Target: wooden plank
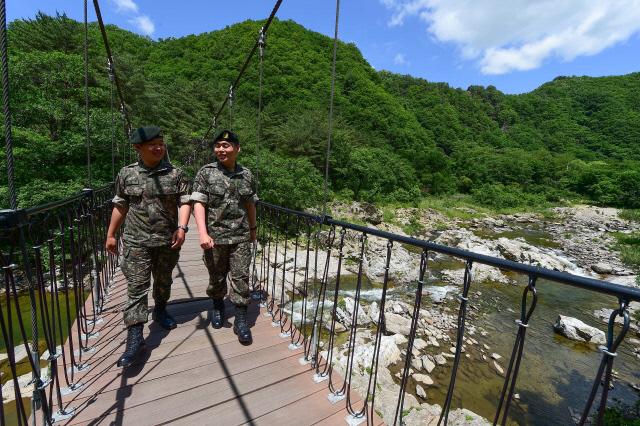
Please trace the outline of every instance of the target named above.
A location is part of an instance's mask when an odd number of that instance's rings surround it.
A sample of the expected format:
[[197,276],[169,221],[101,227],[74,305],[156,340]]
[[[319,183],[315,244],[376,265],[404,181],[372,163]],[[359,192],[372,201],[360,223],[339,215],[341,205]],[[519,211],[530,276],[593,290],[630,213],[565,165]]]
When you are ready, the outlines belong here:
[[[329,390],[324,386],[317,391],[281,408],[272,411],[251,421],[252,425],[261,426],[259,425],[288,424],[305,425],[324,424],[324,421],[337,414],[344,412],[343,419],[346,414],[344,400],[334,404],[330,403],[328,399]],[[354,402],[360,402],[362,399],[356,396]]]
[[[75,374],[75,380],[84,383],[83,389],[62,398],[66,407],[76,407],[76,416],[63,424],[211,424],[214,418],[214,424],[287,424],[292,418],[295,424],[345,424],[346,413],[344,400],[333,405],[327,400],[328,391],[326,382],[317,384],[312,380],[313,370],[309,365],[300,365],[303,349],[289,350],[290,339],[279,337],[280,327],[272,327],[272,320],[255,302],[251,304],[249,314],[254,340],[252,345],[241,346],[231,328],[234,312],[233,305],[226,303],[227,326],[216,331],[210,327],[208,317],[211,302],[205,298],[209,275],[202,261],[197,235],[191,234],[185,243],[178,266],[173,273],[174,281],[168,310],[176,319],[179,327],[168,332],[160,328],[150,320],[144,330],[147,349],[141,361],[126,369],[116,368],[115,363],[124,348],[126,332],[122,322],[122,313],[126,300],[126,281],[119,272],[109,293],[109,299],[102,314],[103,322],[94,328],[101,335],[97,341],[90,341],[96,351],[81,358],[91,366],[86,370]],[[358,406],[363,400],[352,392],[352,402]],[[150,309],[154,301],[149,294]],[[377,417],[374,424],[382,423]]]
[[[230,424],[237,423],[237,419],[243,416],[250,416],[255,409],[254,405],[273,406],[269,401],[265,401],[270,394],[277,399],[279,394],[291,395],[289,386],[297,382],[296,391],[304,393],[305,387],[301,383],[308,384],[311,379],[306,366],[292,364],[285,359],[267,369],[255,369],[237,374],[230,378],[207,382],[190,387],[181,387],[176,393],[142,404],[129,406],[128,399],[137,393],[137,387],[116,391],[116,400],[106,409],[93,410],[91,404],[68,424],[84,424],[88,421],[98,425],[103,421],[112,421],[113,416],[121,419],[122,424],[147,424],[151,413],[153,413],[153,424],[183,423],[186,418],[197,424],[208,424],[212,418],[216,418],[216,424]],[[273,384],[284,386],[287,392],[278,393]],[[162,386],[162,378],[156,389]]]
[[[291,362],[280,353],[272,348],[268,348],[258,352],[253,352],[219,362],[200,366],[195,368],[183,370],[173,374],[164,374],[149,380],[135,381],[131,384],[128,378],[123,376],[117,377],[111,380],[112,388],[103,390],[99,394],[99,398],[93,397],[87,397],[76,406],[77,412],[76,421],[107,413],[115,407],[120,406],[125,410],[150,403],[153,405],[166,398],[190,392],[195,389],[215,388],[217,393],[222,383],[230,381],[238,382],[236,378],[248,373],[250,377],[256,376],[252,370],[262,369],[266,371],[267,376],[280,369],[291,372]],[[125,401],[121,401],[121,394],[129,395]],[[179,398],[184,406],[185,399]],[[289,356],[296,357],[297,353]]]
[[[202,330],[194,330],[178,339],[172,339],[168,341],[162,341],[155,345],[148,345],[139,363],[166,359],[183,356],[191,352],[207,350],[211,353],[211,348],[231,343],[241,348],[250,348],[250,346],[244,347],[238,343],[237,336],[229,329],[214,330],[210,327]],[[121,344],[109,344],[114,347],[103,356],[86,358],[90,365],[90,369],[85,372],[80,372],[78,377],[83,378],[102,373],[105,369],[114,368],[116,362],[124,348]],[[252,328],[254,334],[253,343],[261,345],[267,343],[284,342],[273,330],[270,324],[262,323],[257,327]],[[124,332],[120,335],[124,337]]]
[[[282,344],[274,336],[272,340],[266,338],[263,342],[252,344],[249,351],[247,347],[237,345],[232,342],[224,345],[220,345],[213,356],[211,349],[204,349],[186,354],[177,360],[156,360],[142,364],[136,369],[126,371],[116,367],[108,368],[100,374],[95,375],[84,382],[86,386],[78,392],[66,397],[66,401],[75,402],[99,393],[116,389],[112,383],[121,376],[127,377],[129,385],[156,379],[173,374],[179,374],[182,370],[198,368],[204,365],[217,369],[216,364],[223,364],[228,360],[245,357],[256,357],[256,362],[260,361],[266,363],[273,359],[279,359],[284,356],[276,346]],[[291,352],[291,356],[301,356],[301,354]]]

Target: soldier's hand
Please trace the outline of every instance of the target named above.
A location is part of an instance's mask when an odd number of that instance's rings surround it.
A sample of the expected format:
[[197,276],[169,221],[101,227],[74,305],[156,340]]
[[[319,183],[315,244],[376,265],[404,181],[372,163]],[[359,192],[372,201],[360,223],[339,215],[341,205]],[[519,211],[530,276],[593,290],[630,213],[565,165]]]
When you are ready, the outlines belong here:
[[105,243],[105,247],[108,252],[114,255],[118,255],[117,245],[117,241],[115,237],[107,237]]
[[214,240],[208,235],[204,235],[206,236],[200,236],[200,245],[203,250],[211,249],[215,246]]
[[185,231],[182,229],[178,228],[173,234],[172,239],[172,243],[171,248],[173,249],[178,248],[182,246],[185,240]]

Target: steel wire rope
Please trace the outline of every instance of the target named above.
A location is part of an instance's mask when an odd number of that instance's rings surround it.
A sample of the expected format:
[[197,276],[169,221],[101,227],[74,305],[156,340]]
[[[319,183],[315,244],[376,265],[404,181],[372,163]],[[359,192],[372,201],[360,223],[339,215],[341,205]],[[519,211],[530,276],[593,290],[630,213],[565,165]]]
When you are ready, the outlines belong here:
[[[234,91],[238,88],[241,78],[244,74],[252,58],[259,46],[260,38],[258,38],[252,48],[241,68],[238,75],[235,80],[231,85]],[[203,143],[207,139],[215,126],[226,105],[230,99],[228,93],[221,105],[213,117],[210,124],[205,133],[202,139]],[[277,0],[266,22],[262,28],[265,34],[272,22],[283,0]]]
[[110,83],[110,105],[111,127],[111,149],[112,171],[112,182],[115,182],[115,161],[117,145],[115,133],[115,128],[116,124],[114,110],[115,110],[114,97],[114,84],[113,71],[110,63],[108,60],[108,75]]
[[127,136],[130,134],[132,127],[129,115],[126,107],[126,103],[124,99],[122,87],[116,71],[112,53],[102,17],[98,0],[93,0],[94,7],[100,30],[110,66],[112,70],[117,93],[120,103],[122,114],[125,120],[125,129]]
[[264,55],[266,44],[266,36],[264,27],[261,27],[260,34],[258,41],[259,53],[259,81],[258,104],[257,120],[256,127],[257,125],[256,144],[256,159],[255,172],[256,192],[258,191],[259,185],[259,174],[261,141],[262,121],[262,102],[264,66]]
[[334,100],[335,92],[336,61],[337,57],[338,36],[339,20],[340,0],[336,0],[335,26],[334,29],[333,55],[332,60],[331,83],[329,112],[328,123],[328,134],[326,150],[325,163],[324,193],[323,206],[323,215],[327,215],[328,190],[329,168],[329,161],[330,157],[333,127]]
[[85,105],[84,103],[85,115],[85,143],[86,151],[87,171],[88,187],[90,188],[92,184],[91,155],[90,126],[89,101],[89,90],[88,86],[89,74],[88,45],[88,1],[84,0],[84,41],[83,50],[84,72],[84,97]]
[[9,205],[12,210],[16,210],[18,205],[16,195],[14,171],[14,164],[11,117],[10,108],[9,73],[8,68],[7,37],[6,14],[6,4],[5,0],[0,0],[0,55],[2,70],[2,89],[3,101],[4,123],[6,157],[9,200]]

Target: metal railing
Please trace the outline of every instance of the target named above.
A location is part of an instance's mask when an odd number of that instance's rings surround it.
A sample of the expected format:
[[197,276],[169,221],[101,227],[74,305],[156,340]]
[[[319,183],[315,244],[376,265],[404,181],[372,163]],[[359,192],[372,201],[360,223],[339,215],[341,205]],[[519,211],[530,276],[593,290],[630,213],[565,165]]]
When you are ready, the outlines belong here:
[[[62,396],[79,389],[84,385],[76,380],[76,373],[88,367],[82,355],[92,350],[88,339],[95,337],[94,329],[108,295],[108,290],[117,266],[117,258],[105,252],[104,242],[111,212],[112,184],[96,190],[88,189],[70,198],[29,209],[0,211],[0,242],[2,267],[4,272],[3,291],[4,305],[0,310],[0,331],[7,351],[9,375],[8,380],[12,380],[16,411],[14,421],[19,425],[37,423],[49,424],[73,416],[73,410],[63,405]],[[21,361],[15,357],[23,348],[26,353],[27,368],[31,375],[32,394],[24,395],[19,382]],[[28,312],[21,312],[21,298],[28,298]],[[0,413],[1,424],[8,422],[3,403]],[[46,349],[47,356],[42,358],[41,349]],[[40,363],[46,363],[46,374]],[[30,397],[30,409],[25,405]],[[4,399],[0,388],[0,401]],[[90,309],[85,302],[88,298]]]
[[[414,279],[410,287],[413,297],[399,374],[400,382],[392,417],[394,424],[402,424],[415,344],[419,331],[428,263],[431,254],[445,254],[462,260],[465,266],[459,305],[452,370],[439,424],[448,423],[467,324],[469,295],[475,264],[485,264],[522,275],[528,279],[522,293],[517,332],[495,412],[494,424],[507,424],[521,366],[527,329],[537,303],[537,280],[543,279],[617,297],[619,304],[609,318],[607,342],[580,420],[583,425],[593,414],[595,423],[602,422],[617,349],[629,328],[629,302],[640,301],[640,290],[479,254],[312,214],[300,212],[261,202],[258,206],[260,229],[258,237],[260,244],[253,261],[254,295],[265,303],[268,313],[292,349],[302,348],[304,355],[301,362],[309,362],[314,369],[316,382],[327,381],[332,402],[345,401],[351,424],[372,423],[379,417],[380,355],[387,329],[388,305],[394,247],[400,244],[413,247],[419,252]],[[0,330],[8,355],[9,380],[13,381],[17,424],[40,423],[49,424],[73,416],[73,410],[63,404],[63,394],[82,388],[74,373],[87,368],[82,355],[92,350],[90,344],[117,267],[117,259],[104,251],[104,241],[110,217],[112,186],[86,191],[72,198],[31,209],[0,211],[0,244],[4,274],[4,306],[0,311]],[[379,307],[369,327],[373,350],[364,367],[356,364],[360,327],[368,243],[374,238],[383,240]],[[33,394],[23,395],[18,382],[20,361],[15,358],[19,347],[27,351],[26,361],[34,386]],[[343,273],[348,268],[354,276],[355,284],[349,309],[340,308]],[[41,348],[50,354],[44,359],[49,373],[45,374],[41,368]],[[362,393],[360,402],[351,399],[356,384]],[[28,299],[28,315],[20,310],[21,297]],[[596,413],[591,412],[600,388],[601,394]],[[613,324],[619,316],[623,325],[617,330]],[[7,419],[3,405],[0,412],[2,423]],[[337,357],[341,357],[341,369],[336,373]],[[31,397],[31,408],[25,406]]]
[[[640,289],[633,288],[475,253],[337,220],[327,216],[318,216],[260,202],[258,208],[260,228],[253,272],[254,294],[264,302],[275,326],[279,326],[283,337],[290,338],[290,349],[304,347],[304,361],[313,364],[316,381],[328,380],[329,399],[335,402],[345,398],[351,424],[374,423],[377,410],[376,400],[381,342],[386,333],[386,306],[390,284],[390,269],[394,244],[410,246],[421,252],[413,285],[413,305],[410,314],[410,325],[400,373],[400,383],[393,423],[403,424],[404,405],[412,364],[413,348],[418,330],[428,259],[431,254],[447,255],[462,260],[465,266],[459,302],[455,351],[449,384],[438,424],[448,424],[465,335],[474,264],[483,264],[519,274],[528,280],[523,290],[515,340],[495,411],[494,424],[506,424],[514,397],[518,375],[521,368],[527,329],[538,300],[536,282],[540,279],[614,296],[619,300],[609,319],[606,343],[601,349],[603,355],[581,415],[579,425],[591,421],[601,425],[606,405],[616,351],[628,330],[630,323],[628,308],[630,301],[640,301]],[[354,360],[357,349],[358,322],[361,308],[367,240],[373,237],[386,241],[379,312],[370,337],[373,344],[373,355],[359,375],[354,373]],[[344,318],[344,311],[339,306],[342,275],[347,261],[356,281],[349,318]],[[361,380],[362,402],[351,402],[350,393],[356,380]],[[346,326],[347,342],[337,344],[339,318]],[[342,378],[334,373],[335,356],[342,347]],[[600,387],[601,394],[596,413],[591,410]],[[622,318],[622,325],[617,332],[613,325],[618,317]],[[344,249],[348,238],[351,245],[349,254]]]

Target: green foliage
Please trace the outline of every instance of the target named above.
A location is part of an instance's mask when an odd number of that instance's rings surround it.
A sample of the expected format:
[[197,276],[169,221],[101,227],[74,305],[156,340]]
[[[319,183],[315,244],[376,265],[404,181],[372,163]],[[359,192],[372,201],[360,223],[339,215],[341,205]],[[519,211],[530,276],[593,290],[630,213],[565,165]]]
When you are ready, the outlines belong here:
[[605,411],[603,421],[603,425],[608,426],[640,426],[640,399],[633,406],[627,405],[617,401],[613,406],[608,407]]
[[529,207],[540,207],[548,204],[544,196],[539,194],[526,193],[517,185],[513,184],[508,186],[501,184],[484,184],[483,186],[473,191],[473,197],[475,201],[482,205],[497,209],[515,208],[524,206]]
[[[261,199],[268,202],[296,209],[303,209],[318,204],[322,198],[322,177],[306,158],[285,158],[269,152],[264,152],[260,161],[263,165],[259,168],[258,179],[258,192]],[[246,164],[252,164],[249,157]]]
[[[640,92],[640,73],[605,78],[561,77],[525,95],[504,95],[494,87],[471,86],[465,90],[408,76],[375,71],[353,44],[339,43],[329,182],[332,197],[378,202],[420,204],[422,198],[459,193],[488,208],[530,208],[571,198],[627,208],[640,208],[640,103],[634,94]],[[111,181],[115,170],[136,160],[122,132],[121,114],[112,108],[112,88],[105,69],[105,52],[97,25],[89,25],[89,136],[86,140],[84,94],[83,25],[63,15],[49,16],[40,13],[30,20],[17,20],[9,24],[11,88],[15,147],[16,181],[21,208],[74,193],[79,187]],[[232,114],[227,111],[219,118],[218,127],[231,127],[241,135],[243,151],[240,160],[259,176],[261,199],[301,209],[321,202],[327,140],[332,39],[288,21],[275,20],[270,29],[264,72],[261,131],[257,132],[258,78],[257,60],[251,63],[237,91]],[[106,27],[134,127],[155,122],[163,127],[173,161],[193,176],[198,166],[211,159],[211,150],[199,143],[263,23],[249,20],[211,33],[154,41],[111,26]],[[88,183],[87,144],[90,152],[92,181]],[[6,177],[6,164],[0,159],[0,172]],[[6,200],[7,188],[0,185],[0,194]]]
[[424,234],[424,228],[416,216],[412,216],[408,224],[403,227],[403,232],[408,235],[413,236],[419,236]]
[[619,233],[615,233],[613,234],[617,241],[615,247],[620,253],[622,262],[637,271],[640,271],[640,233],[634,233],[629,234]]

